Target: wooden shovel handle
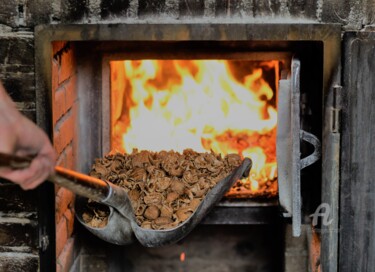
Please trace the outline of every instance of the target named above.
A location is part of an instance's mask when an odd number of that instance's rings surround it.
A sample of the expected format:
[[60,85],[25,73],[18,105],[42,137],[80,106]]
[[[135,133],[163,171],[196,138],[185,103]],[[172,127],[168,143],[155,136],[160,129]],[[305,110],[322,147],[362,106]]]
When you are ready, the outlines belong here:
[[[55,173],[49,176],[48,180],[58,185],[68,189],[79,195],[90,198],[96,201],[101,201],[107,198],[109,191],[109,187],[108,183],[104,181],[87,175],[63,168],[63,167],[55,166]],[[0,153],[0,167],[7,167],[15,170],[19,170],[24,169],[29,167],[33,159],[32,157],[21,157],[3,153]]]
[[15,170],[20,169],[28,168],[30,165],[32,161],[33,157],[21,157],[3,153],[0,153],[0,167],[8,167]]

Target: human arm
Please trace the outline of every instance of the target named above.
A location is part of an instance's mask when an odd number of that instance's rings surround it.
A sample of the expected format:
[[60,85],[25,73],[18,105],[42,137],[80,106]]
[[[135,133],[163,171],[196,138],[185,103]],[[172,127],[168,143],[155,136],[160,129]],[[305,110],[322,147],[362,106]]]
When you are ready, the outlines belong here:
[[20,185],[24,189],[32,189],[36,187],[46,179],[50,174],[54,172],[54,167],[56,160],[56,154],[46,134],[30,120],[25,117],[16,109],[15,105],[4,89],[0,82],[0,152],[22,156],[31,155],[35,156],[29,168],[21,170],[12,170],[8,168],[0,168],[0,176]]

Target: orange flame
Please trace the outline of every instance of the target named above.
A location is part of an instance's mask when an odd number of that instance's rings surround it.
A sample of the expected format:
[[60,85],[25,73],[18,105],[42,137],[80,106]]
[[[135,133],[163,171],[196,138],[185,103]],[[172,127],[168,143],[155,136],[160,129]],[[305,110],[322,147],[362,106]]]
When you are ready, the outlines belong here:
[[262,63],[257,68],[238,65],[238,62],[221,60],[124,60],[126,61],[111,61],[111,96],[112,150],[124,152],[131,152],[133,148],[155,151],[168,150],[182,151],[187,148],[191,148],[199,152],[210,150],[221,154],[238,153],[253,160],[252,174],[249,179],[251,190],[257,190],[260,184],[277,176],[275,152],[275,131],[277,120],[276,104],[273,90],[263,77],[265,69],[274,69],[274,82],[277,82],[278,66],[278,61],[273,61]]

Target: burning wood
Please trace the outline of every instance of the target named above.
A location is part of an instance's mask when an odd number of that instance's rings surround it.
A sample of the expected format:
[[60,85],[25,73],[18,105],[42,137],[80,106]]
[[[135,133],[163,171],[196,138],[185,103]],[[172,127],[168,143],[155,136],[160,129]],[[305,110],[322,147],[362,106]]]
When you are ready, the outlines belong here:
[[[241,164],[241,157],[236,154],[228,154],[224,158],[214,153],[198,153],[190,149],[185,149],[182,154],[172,151],[153,152],[133,150],[133,154],[116,154],[108,155],[101,159],[97,159],[91,170],[90,175],[113,183],[124,188],[128,192],[138,224],[143,228],[156,230],[173,228],[187,220],[196,209],[210,189],[227,176],[237,167]],[[109,212],[108,208],[91,202],[87,206],[87,210],[83,215],[84,221],[92,227],[102,227],[106,225]]]

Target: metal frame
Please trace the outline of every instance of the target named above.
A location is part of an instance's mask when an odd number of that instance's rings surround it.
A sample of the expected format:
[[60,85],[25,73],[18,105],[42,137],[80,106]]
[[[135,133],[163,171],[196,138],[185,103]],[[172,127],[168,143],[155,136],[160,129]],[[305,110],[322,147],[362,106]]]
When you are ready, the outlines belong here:
[[332,224],[328,226],[328,230],[322,233],[322,267],[324,271],[336,271],[337,263],[337,240],[338,216],[339,161],[340,139],[340,133],[333,133],[330,119],[332,115],[333,93],[334,86],[340,85],[341,29],[340,24],[317,24],[311,23],[301,24],[296,21],[296,23],[282,24],[241,24],[237,23],[227,24],[136,24],[66,25],[42,25],[35,28],[36,85],[37,123],[52,135],[52,120],[51,107],[52,103],[51,78],[52,47],[51,42],[56,41],[103,41],[124,41],[128,42],[147,41],[207,41],[218,42],[229,41],[242,42],[248,44],[248,49],[254,51],[266,48],[275,51],[288,49],[293,50],[298,47],[298,43],[317,42],[322,43],[323,53],[322,89],[323,96],[322,101],[323,107],[322,164],[322,201],[336,208],[333,212]]
[[293,59],[291,67],[291,101],[291,123],[292,153],[291,166],[292,198],[292,231],[294,236],[300,236],[301,232],[301,205],[302,207],[301,198],[301,181],[300,177],[301,173],[300,158],[300,140],[295,140],[300,138],[299,133],[300,135],[300,73],[301,65],[299,60]]

